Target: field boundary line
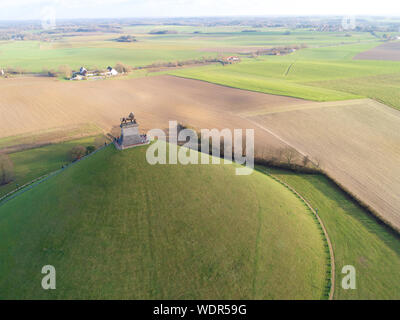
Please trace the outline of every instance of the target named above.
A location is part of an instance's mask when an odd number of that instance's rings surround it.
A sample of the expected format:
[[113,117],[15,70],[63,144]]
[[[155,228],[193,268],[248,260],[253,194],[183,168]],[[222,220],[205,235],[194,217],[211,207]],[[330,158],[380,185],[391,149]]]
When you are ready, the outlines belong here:
[[289,73],[291,69],[295,63],[296,62],[292,62],[287,69],[284,75],[285,76],[287,76]]
[[[261,94],[268,95],[283,97],[291,98],[305,101],[310,102],[314,101],[313,100],[305,99],[307,98],[296,97],[292,95],[279,94],[275,93],[267,93],[262,91],[256,90],[246,89],[238,87],[231,85],[218,83],[207,80],[192,78],[188,76],[178,75],[170,73],[168,73],[161,76],[163,76],[173,77],[177,78],[190,80],[203,82],[205,83],[223,87],[249,92],[253,92]],[[345,101],[349,100],[350,99],[346,99]],[[320,101],[315,101],[318,102],[322,102]]]
[[270,134],[288,146],[295,150],[299,153],[304,157],[308,156],[308,155],[294,146],[289,142],[284,139],[277,134],[275,133],[271,130],[248,118],[240,116],[239,117],[241,118],[248,121],[263,130]]
[[[250,117],[270,115],[280,113],[287,113],[297,111],[310,110],[326,108],[337,108],[341,107],[343,108],[350,107],[364,103],[369,103],[371,99],[353,99],[349,100],[329,101],[325,102],[311,101],[308,103],[302,103],[290,105],[281,106],[273,107],[272,108],[267,105],[260,105],[260,109],[245,112],[241,113],[232,113],[234,114],[247,119]],[[343,103],[346,102],[346,104]]]
[[304,197],[292,187],[288,184],[274,175],[266,171],[262,170],[262,172],[266,174],[287,188],[293,193],[298,196],[303,203],[310,209],[317,219],[323,231],[325,239],[328,245],[329,250],[330,262],[330,283],[329,300],[333,300],[335,288],[335,260],[333,248],[331,241],[326,228],[323,222],[318,213]]
[[0,197],[0,203],[5,199],[11,196],[15,193],[21,190],[38,181],[39,180],[43,179],[49,175],[50,175],[55,172],[51,172],[51,173],[43,175],[30,181],[19,187],[11,191],[4,195],[5,196]]

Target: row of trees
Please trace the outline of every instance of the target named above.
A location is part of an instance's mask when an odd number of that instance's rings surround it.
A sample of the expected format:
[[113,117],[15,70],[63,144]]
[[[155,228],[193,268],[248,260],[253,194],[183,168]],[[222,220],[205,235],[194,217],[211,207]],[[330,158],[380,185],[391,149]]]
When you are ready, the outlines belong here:
[[123,35],[115,39],[114,40],[114,41],[121,42],[137,42],[137,40],[134,36],[128,35]]
[[87,147],[80,145],[74,146],[68,153],[68,159],[73,162],[78,160],[85,156],[90,154],[107,143],[107,139],[104,137],[97,137],[94,141],[93,145],[85,146]]
[[[294,149],[288,146],[289,147],[273,147],[257,148],[254,155],[254,160],[255,164],[277,167],[302,172],[316,173],[321,171],[321,161],[316,158],[312,160],[307,156],[302,155]],[[178,133],[182,130],[186,129],[193,130],[198,136],[197,146],[195,145],[198,151],[201,151],[202,136],[200,132],[195,128],[185,124],[178,123],[177,128]],[[221,140],[219,145],[220,157],[224,158],[225,145],[223,140]],[[245,140],[243,140],[242,148],[243,156],[246,154]],[[212,147],[212,136],[209,138],[210,154],[213,152]],[[232,159],[235,152],[232,146]],[[185,142],[181,142],[182,146]]]
[[197,59],[192,59],[179,61],[167,62],[156,62],[151,64],[144,67],[139,67],[139,69],[150,68],[162,68],[179,67],[193,65],[198,65],[212,63],[220,63],[224,61],[225,61],[225,57],[222,55],[217,56],[219,57],[204,57]]

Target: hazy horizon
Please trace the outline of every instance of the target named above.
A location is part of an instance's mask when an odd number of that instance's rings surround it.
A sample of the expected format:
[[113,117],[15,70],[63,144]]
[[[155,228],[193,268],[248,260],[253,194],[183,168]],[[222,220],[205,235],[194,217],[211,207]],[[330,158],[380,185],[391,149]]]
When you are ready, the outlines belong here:
[[257,17],[280,16],[337,16],[346,15],[392,17],[400,17],[400,4],[390,0],[383,0],[378,3],[373,3],[366,5],[364,1],[357,0],[353,1],[338,0],[334,3],[327,3],[315,0],[303,1],[287,0],[277,1],[249,0],[245,2],[237,0],[220,0],[218,2],[211,0],[83,0],[2,0],[0,4],[0,20],[5,21],[28,20],[41,20],[51,11],[57,19],[107,19],[130,18],[177,18],[200,17]]

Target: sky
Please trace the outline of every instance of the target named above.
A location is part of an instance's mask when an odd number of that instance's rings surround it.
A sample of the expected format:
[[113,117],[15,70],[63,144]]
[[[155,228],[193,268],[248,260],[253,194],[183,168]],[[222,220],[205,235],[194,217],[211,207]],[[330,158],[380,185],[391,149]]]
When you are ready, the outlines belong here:
[[372,1],[362,0],[336,0],[332,1],[326,0],[254,0],[0,0],[0,20],[40,20],[51,11],[58,19],[75,18],[111,18],[134,17],[186,17],[209,16],[257,16],[280,15],[366,15],[400,16],[400,0],[386,0]]

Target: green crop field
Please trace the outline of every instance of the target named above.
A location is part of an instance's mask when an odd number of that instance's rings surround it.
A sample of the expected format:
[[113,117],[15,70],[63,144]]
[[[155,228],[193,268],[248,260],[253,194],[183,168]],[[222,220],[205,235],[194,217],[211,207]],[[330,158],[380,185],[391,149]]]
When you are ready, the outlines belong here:
[[394,74],[387,74],[374,76],[370,76],[340,80],[331,80],[316,82],[311,82],[307,84],[318,87],[330,88],[353,94],[359,94],[373,99],[395,108],[400,109],[400,73],[396,73]]
[[42,44],[36,41],[23,41],[19,42],[14,42],[0,43],[0,55],[2,67],[12,67],[21,69],[26,72],[40,72],[45,69],[49,70],[53,69],[57,70],[61,65],[68,65],[77,71],[82,65],[88,68],[105,68],[110,65],[114,66],[118,61],[135,67],[148,65],[155,62],[164,61],[169,61],[186,60],[210,55],[210,54],[190,49],[184,46],[170,47],[151,44],[147,45],[140,44],[129,44],[121,48],[121,44],[110,41],[98,42],[91,44],[67,42],[54,45]]
[[265,56],[254,59],[247,59],[238,64],[226,66],[208,66],[175,71],[170,74],[182,77],[191,78],[238,88],[261,92],[295,97],[317,101],[330,101],[352,99],[363,97],[368,97],[385,102],[394,107],[400,108],[399,96],[400,88],[398,81],[400,74],[400,62],[386,61],[362,61],[352,60],[353,55],[378,45],[378,43],[369,43],[365,44],[353,44],[320,48],[313,48],[303,49],[286,56]]
[[9,155],[14,165],[15,179],[10,183],[4,186],[0,186],[0,197],[17,188],[17,185],[21,186],[39,177],[59,169],[70,161],[68,158],[68,153],[74,146],[78,145],[87,146],[92,145],[96,137],[95,136],[54,144],[53,144],[37,148],[16,152]]
[[[263,29],[249,28],[244,26],[238,27],[218,27],[204,28],[186,27],[186,31],[178,27],[152,27],[146,29],[170,30],[174,30],[178,32],[177,34],[157,35],[151,35],[135,34],[138,38],[145,42],[156,42],[162,44],[186,44],[200,49],[209,48],[224,48],[225,52],[230,48],[236,48],[240,47],[249,48],[282,46],[298,44],[299,45],[303,44],[312,47],[316,47],[329,46],[343,44],[352,44],[362,42],[373,42],[377,40],[368,33],[358,33],[354,32],[351,37],[346,37],[345,33],[334,32],[328,33],[309,30],[290,30],[282,28],[261,28]],[[260,30],[257,32],[242,32],[250,29],[251,30]],[[135,26],[132,30],[135,32]]]
[[[360,98],[361,96],[335,90],[311,86],[301,83],[301,81],[291,81],[284,78],[285,73],[292,64],[291,62],[287,62],[281,63],[281,61],[273,62],[268,61],[259,63],[250,62],[244,63],[230,67],[214,66],[209,66],[201,68],[193,68],[171,72],[170,74],[187,78],[196,79],[219,84],[235,88],[239,88],[258,92],[289,96],[318,101],[325,101],[344,100]],[[274,74],[268,74],[274,72],[271,70],[276,70]],[[305,63],[312,66],[312,63]]]
[[[141,147],[120,152],[110,146],[26,192],[0,206],[0,298],[71,299],[89,298],[108,299],[120,298],[153,299],[317,299],[326,298],[327,273],[328,269],[324,239],[314,217],[297,197],[280,184],[258,171],[249,176],[235,176],[236,165],[152,165],[145,160],[146,147]],[[57,271],[57,290],[44,291],[40,288],[42,266],[54,265]]]
[[[335,299],[400,299],[400,248],[400,239],[399,235],[378,222],[373,216],[364,210],[329,180],[321,175],[315,175],[295,174],[284,170],[259,168],[266,171],[278,177],[293,187],[309,201],[312,206],[316,208],[326,227],[333,245],[336,263],[336,276]],[[341,286],[341,281],[344,276],[340,272],[345,265],[352,265],[356,268],[357,290],[344,290]]]

